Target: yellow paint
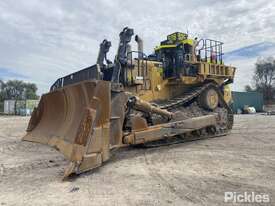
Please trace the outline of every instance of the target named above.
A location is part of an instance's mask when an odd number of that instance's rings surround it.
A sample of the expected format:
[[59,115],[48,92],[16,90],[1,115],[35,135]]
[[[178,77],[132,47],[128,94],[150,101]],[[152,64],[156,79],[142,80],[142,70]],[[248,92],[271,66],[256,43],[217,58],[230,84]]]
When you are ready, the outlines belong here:
[[156,47],[155,50],[155,51],[165,48],[176,48],[176,45],[175,44],[171,44],[169,45],[161,45]]
[[[210,64],[205,63],[198,63],[199,67],[199,75],[195,76],[183,76],[179,79],[171,78],[163,79],[163,69],[158,62],[150,61],[147,62],[147,75],[144,79],[140,80],[141,76],[138,75],[138,64],[136,59],[134,63],[135,67],[131,70],[128,70],[128,74],[127,78],[130,80],[133,74],[133,80],[138,79],[140,81],[132,81],[135,83],[124,88],[130,92],[138,96],[143,100],[148,101],[159,100],[163,100],[171,98],[184,92],[186,88],[203,82],[206,80],[210,80],[215,81],[218,85],[222,85],[226,79],[234,78],[234,75],[230,75],[235,68],[231,67],[227,67],[228,71],[228,75],[218,75],[215,73],[211,73]],[[230,89],[226,85],[225,93],[224,97],[226,102],[229,102],[231,99],[231,93]],[[221,68],[216,67],[216,71]],[[206,69],[201,68],[205,66]],[[140,75],[143,73],[140,71]],[[145,84],[148,86],[145,88]]]
[[[174,48],[178,47],[177,46],[176,44],[169,44],[165,45],[160,45],[155,48],[155,51],[157,51],[161,49]],[[192,39],[185,39],[181,41],[180,40],[180,44],[187,44],[192,45],[194,44],[194,40]]]
[[194,40],[192,39],[186,39],[180,42],[183,44],[188,44],[193,45],[194,44]]
[[226,85],[225,87],[224,85],[224,99],[227,104],[230,104],[233,100],[232,99],[232,95],[230,85]]
[[167,36],[167,39],[171,41],[176,41],[178,38],[178,40],[182,40],[187,39],[188,35],[184,33],[178,32],[176,32]]
[[192,84],[196,84],[201,81],[198,80],[198,77],[186,76],[182,76],[181,78],[183,83],[185,84],[189,84],[187,85]]

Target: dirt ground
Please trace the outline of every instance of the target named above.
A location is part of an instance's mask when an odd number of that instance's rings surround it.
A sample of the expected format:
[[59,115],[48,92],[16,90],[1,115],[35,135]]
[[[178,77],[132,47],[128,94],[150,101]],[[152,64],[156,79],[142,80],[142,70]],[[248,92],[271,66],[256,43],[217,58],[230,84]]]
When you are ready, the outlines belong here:
[[264,193],[268,194],[272,202],[265,205],[275,205],[275,116],[258,115],[243,115],[235,116],[235,123],[232,133],[228,136],[151,149],[124,149],[114,154],[110,161],[102,167],[90,172],[81,175],[68,181],[62,182],[61,179],[66,162],[60,154],[53,149],[43,145],[26,142],[20,140],[24,133],[29,118],[23,117],[0,117],[0,205],[85,205],[211,205],[232,205],[224,202],[224,193],[228,191],[242,193],[246,192]]

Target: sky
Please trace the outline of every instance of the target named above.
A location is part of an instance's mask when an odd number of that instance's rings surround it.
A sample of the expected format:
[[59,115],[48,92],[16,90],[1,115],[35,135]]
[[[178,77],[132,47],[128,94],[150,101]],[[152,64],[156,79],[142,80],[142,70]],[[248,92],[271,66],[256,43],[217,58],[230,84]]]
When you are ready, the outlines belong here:
[[255,88],[255,83],[253,80],[254,73],[255,67],[255,63],[259,60],[266,58],[272,57],[275,58],[275,43],[273,42],[260,42],[260,43],[249,45],[251,46],[244,47],[234,50],[230,52],[225,53],[225,56],[224,61],[228,63],[237,67],[235,75],[234,82],[232,86],[232,89],[236,91],[243,91],[246,85],[249,85]]
[[[37,83],[40,94],[48,91],[49,87],[57,78],[89,66],[95,63],[100,42],[105,38],[112,41],[112,45],[109,55],[112,60],[117,49],[119,33],[125,26],[133,28],[135,33],[144,39],[145,52],[149,54],[158,43],[166,38],[167,34],[177,31],[187,32],[193,37],[217,39],[225,43],[224,48],[225,53],[245,46],[262,42],[275,42],[275,1],[265,0],[200,0],[152,0],[148,1],[142,0],[137,1],[125,0],[95,0],[91,1],[83,0],[74,1],[70,0],[0,0],[0,79],[6,80],[12,78]],[[242,88],[236,84],[235,89]],[[137,45],[133,44],[133,49]]]

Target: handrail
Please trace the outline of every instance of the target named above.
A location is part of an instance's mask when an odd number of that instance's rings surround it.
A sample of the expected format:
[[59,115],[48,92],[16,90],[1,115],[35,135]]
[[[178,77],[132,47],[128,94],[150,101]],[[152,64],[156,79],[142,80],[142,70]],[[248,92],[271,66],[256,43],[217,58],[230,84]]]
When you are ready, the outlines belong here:
[[[142,56],[142,58],[137,58],[138,76],[142,76],[144,81],[144,86],[146,89],[146,77],[148,74],[148,56],[144,53],[140,51],[131,51],[127,53],[127,56],[130,60],[130,65],[132,68],[133,62],[133,53],[135,53],[139,55],[137,56]],[[131,67],[130,69],[130,74],[131,84],[133,84],[133,71]],[[128,84],[128,71],[129,67],[127,66],[125,73],[126,73],[126,84]],[[140,61],[142,61],[142,64],[140,64]],[[142,74],[141,71],[141,66],[142,68]],[[145,60],[145,64],[144,66],[144,62]],[[145,65],[145,69],[144,67]]]

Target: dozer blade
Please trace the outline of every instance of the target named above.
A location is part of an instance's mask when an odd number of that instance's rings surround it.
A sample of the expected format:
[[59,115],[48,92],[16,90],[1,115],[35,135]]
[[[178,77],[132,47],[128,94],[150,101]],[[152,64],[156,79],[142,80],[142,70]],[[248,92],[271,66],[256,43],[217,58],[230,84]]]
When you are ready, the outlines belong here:
[[32,115],[27,129],[27,133],[22,140],[47,144],[54,147],[62,153],[70,162],[64,173],[64,178],[73,173],[80,173],[94,168],[99,166],[109,158],[109,139],[111,96],[110,83],[105,81],[85,81],[77,84],[70,85],[43,95],[37,108]]

